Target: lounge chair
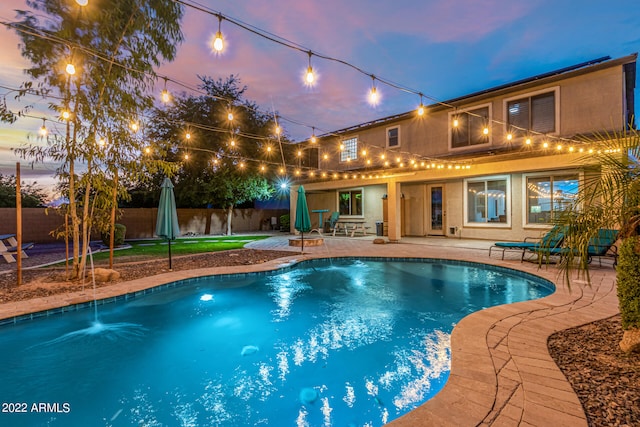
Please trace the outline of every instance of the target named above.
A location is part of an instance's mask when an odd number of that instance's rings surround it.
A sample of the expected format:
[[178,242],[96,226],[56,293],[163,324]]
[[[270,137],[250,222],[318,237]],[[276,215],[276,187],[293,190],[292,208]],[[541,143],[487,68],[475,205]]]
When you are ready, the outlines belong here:
[[502,260],[504,260],[504,254],[506,250],[521,251],[521,260],[524,260],[524,255],[527,250],[535,251],[541,248],[555,248],[560,246],[564,238],[564,234],[559,226],[555,226],[541,237],[537,238],[529,237],[525,238],[523,242],[497,242],[489,248],[489,256],[491,256],[492,249],[496,248],[502,250]]
[[[608,229],[599,229],[597,235],[589,239],[587,250],[587,263],[592,263],[593,258],[597,258],[601,267],[602,263],[601,261],[603,257],[613,258],[613,266],[617,266],[617,256],[618,258],[617,247],[613,244],[616,242],[618,234],[618,230]],[[554,248],[547,249],[548,255],[562,256],[565,255],[571,249],[567,247],[558,247]],[[577,254],[576,249],[573,254]]]

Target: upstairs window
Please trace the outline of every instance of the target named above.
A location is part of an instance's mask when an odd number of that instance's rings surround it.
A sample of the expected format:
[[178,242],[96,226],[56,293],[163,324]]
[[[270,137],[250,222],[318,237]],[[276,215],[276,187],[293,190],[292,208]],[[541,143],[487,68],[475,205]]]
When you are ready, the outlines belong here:
[[400,145],[400,129],[397,125],[396,127],[391,127],[386,129],[387,135],[387,140],[386,138],[388,148],[392,148],[399,147]]
[[340,155],[340,161],[343,162],[352,161],[357,159],[358,151],[358,140],[357,136],[352,138],[346,139],[341,142],[342,147]]
[[461,148],[489,143],[489,135],[483,132],[485,127],[489,126],[489,106],[456,113],[451,116],[451,124],[452,128],[451,137],[451,148]]
[[507,122],[510,132],[518,136],[523,136],[530,132],[543,133],[556,133],[556,91],[549,92],[507,101],[506,109],[507,111]]

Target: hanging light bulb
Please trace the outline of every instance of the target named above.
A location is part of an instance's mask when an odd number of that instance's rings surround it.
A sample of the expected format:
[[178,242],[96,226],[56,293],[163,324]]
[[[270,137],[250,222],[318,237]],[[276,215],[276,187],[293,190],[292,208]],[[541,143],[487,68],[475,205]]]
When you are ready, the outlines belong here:
[[188,160],[189,158],[189,154],[185,154],[184,157],[185,160]]
[[313,69],[311,65],[311,59],[312,53],[310,50],[308,53],[309,58],[308,59],[308,65],[305,76],[305,81],[307,85],[307,86],[311,86],[314,84],[315,80],[315,75]]
[[314,144],[317,142],[317,137],[315,135],[315,128],[312,128],[312,135],[310,139],[310,141],[313,145]]
[[483,129],[483,133],[484,135],[488,135],[489,131],[488,127],[485,126]]
[[233,148],[234,147],[236,146],[236,143],[234,139],[231,139],[230,144]]
[[69,111],[63,111],[62,114],[62,118],[66,120],[69,120],[71,115]]
[[218,15],[219,25],[218,31],[216,33],[215,38],[213,43],[213,47],[216,52],[220,52],[223,50],[224,46],[223,37],[221,31],[221,27],[222,15]]
[[133,132],[137,132],[139,130],[139,126],[137,122],[133,122],[130,124],[130,128]]
[[171,98],[166,86],[167,82],[167,80],[165,77],[164,82],[164,87],[161,93],[161,98],[162,102],[166,103],[170,102]]
[[185,135],[185,139],[188,140],[190,140],[192,135],[188,132]]
[[420,103],[418,107],[417,112],[418,116],[422,117],[425,113],[425,107],[423,104],[423,99],[422,101],[423,96],[424,95],[420,94]]
[[507,136],[507,140],[510,141],[513,139],[513,135],[510,133],[508,133]]
[[86,6],[88,4],[88,0],[76,0],[76,3],[81,6]]
[[377,89],[375,85],[375,77],[376,76],[372,75],[372,86],[369,92],[369,103],[374,106],[378,104],[379,100],[379,95],[377,91]]
[[71,63],[67,63],[66,67],[65,68],[66,73],[70,75],[74,75],[76,72],[75,66]]
[[151,152],[151,148],[149,147],[145,147],[144,151],[145,151],[146,154],[150,154]]
[[229,112],[227,117],[229,121],[233,121],[234,117],[233,113],[231,112]]
[[100,147],[104,147],[106,144],[106,140],[105,142],[104,138],[100,137],[97,142]]
[[458,127],[459,125],[459,120],[457,115],[454,115],[453,124],[452,122],[453,126],[454,127]]
[[531,138],[526,138],[525,143],[527,145],[531,145]]
[[271,146],[267,146],[267,149],[266,149],[268,153],[271,153],[272,152],[272,148]]
[[43,119],[43,123],[40,129],[39,130],[39,134],[44,137],[47,136],[48,132],[48,131],[45,124],[45,119]]

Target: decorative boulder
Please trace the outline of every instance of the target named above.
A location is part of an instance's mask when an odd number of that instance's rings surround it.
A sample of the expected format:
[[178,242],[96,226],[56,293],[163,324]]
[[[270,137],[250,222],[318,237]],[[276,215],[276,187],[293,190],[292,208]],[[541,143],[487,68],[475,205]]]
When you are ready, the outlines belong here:
[[373,241],[374,244],[384,244],[387,242],[382,238],[375,238]]
[[640,329],[630,329],[625,331],[624,332],[623,337],[619,345],[622,351],[626,353],[636,353],[640,352]]
[[115,270],[111,269],[99,268],[95,268],[93,272],[94,277],[96,282],[106,282],[118,280],[120,277],[120,273]]

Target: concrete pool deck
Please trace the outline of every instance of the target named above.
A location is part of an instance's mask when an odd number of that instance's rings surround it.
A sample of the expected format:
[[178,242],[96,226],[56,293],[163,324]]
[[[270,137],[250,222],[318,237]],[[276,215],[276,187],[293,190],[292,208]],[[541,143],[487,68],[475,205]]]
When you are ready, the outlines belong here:
[[[400,243],[372,244],[375,236],[355,237],[325,237],[324,246],[306,247],[302,255],[299,248],[289,246],[290,235],[281,233],[267,239],[250,243],[246,248],[291,251],[291,256],[259,264],[172,272],[96,289],[96,298],[101,299],[136,291],[187,278],[207,275],[270,270],[294,262],[317,258],[350,256],[383,257],[438,258],[478,262],[521,270],[555,282],[558,289],[552,295],[538,300],[494,307],[471,314],[457,324],[451,337],[452,363],[450,377],[444,389],[432,399],[410,413],[390,423],[393,427],[502,425],[539,426],[557,425],[586,426],[587,421],[577,396],[549,354],[546,339],[555,332],[612,316],[619,312],[615,284],[615,271],[609,262],[600,267],[596,262],[591,271],[591,287],[583,281],[574,280],[570,290],[563,282],[554,265],[540,267],[534,263],[521,263],[518,253],[507,254],[503,261],[498,253],[489,258],[488,249],[493,242],[439,237],[417,238],[403,238]],[[93,289],[14,303],[0,304],[0,319],[89,301],[94,298]]]

